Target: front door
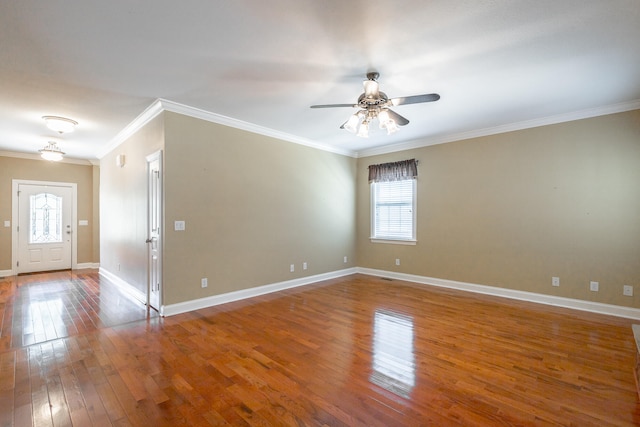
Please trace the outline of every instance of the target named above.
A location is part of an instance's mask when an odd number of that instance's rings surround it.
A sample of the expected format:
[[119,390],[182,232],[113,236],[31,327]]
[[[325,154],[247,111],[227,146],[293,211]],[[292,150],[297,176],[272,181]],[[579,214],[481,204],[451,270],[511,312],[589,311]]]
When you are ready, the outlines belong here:
[[18,251],[17,272],[21,273],[72,269],[72,235],[74,231],[72,225],[72,210],[73,190],[71,186],[59,185],[40,185],[19,183],[18,188]]
[[159,311],[161,304],[161,289],[162,277],[161,273],[162,263],[162,257],[161,252],[162,244],[161,240],[162,212],[162,162],[161,151],[147,157],[148,183],[148,236],[147,240],[148,250],[148,300],[149,306]]

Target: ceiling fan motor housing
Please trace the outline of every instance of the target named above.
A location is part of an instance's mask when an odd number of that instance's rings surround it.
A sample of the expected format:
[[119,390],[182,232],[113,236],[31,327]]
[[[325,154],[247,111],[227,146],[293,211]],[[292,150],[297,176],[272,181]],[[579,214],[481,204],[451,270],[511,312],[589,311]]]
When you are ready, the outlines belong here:
[[358,99],[358,105],[362,108],[382,107],[388,102],[388,98],[384,92],[378,92],[378,97],[367,97],[365,93],[361,94]]

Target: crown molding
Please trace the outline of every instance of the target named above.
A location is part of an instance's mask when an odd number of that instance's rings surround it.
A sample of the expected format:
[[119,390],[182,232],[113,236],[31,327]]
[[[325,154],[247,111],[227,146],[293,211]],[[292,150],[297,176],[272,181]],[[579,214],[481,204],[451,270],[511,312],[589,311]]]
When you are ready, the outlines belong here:
[[356,157],[356,153],[349,150],[341,149],[300,137],[243,121],[164,99],[160,98],[152,103],[149,107],[128,125],[101,150],[97,153],[97,157],[100,159],[116,148],[139,130],[150,121],[164,111],[168,111],[242,130],[302,145],[321,150],[352,157]]
[[112,151],[132,136],[149,122],[163,111],[162,105],[159,99],[155,101],[137,117],[117,134],[107,145],[96,153],[97,159],[102,159],[107,154]]
[[418,140],[411,141],[359,151],[356,155],[358,158],[391,153],[451,142],[510,132],[590,118],[640,109],[640,99],[632,101],[604,106],[551,116],[519,122],[465,132]]
[[[21,152],[5,151],[0,151],[0,157],[8,157],[24,159],[32,160],[50,162],[44,159],[38,154]],[[63,157],[63,159],[54,163],[62,163],[84,165],[99,165],[98,160],[84,159],[77,159],[73,158]]]
[[567,122],[640,109],[640,99],[631,101],[535,119],[487,128],[400,143],[362,150],[357,152],[338,148],[272,129],[164,99],[158,98],[136,118],[120,132],[102,149],[97,154],[98,160],[116,148],[162,112],[168,111],[246,131],[302,145],[321,150],[356,158],[385,154],[480,137]]
[[169,111],[238,129],[298,144],[325,151],[348,156],[355,157],[356,153],[352,151],[338,148],[329,145],[323,144],[304,138],[258,125],[225,116],[160,98],[158,101],[162,106],[163,111]]

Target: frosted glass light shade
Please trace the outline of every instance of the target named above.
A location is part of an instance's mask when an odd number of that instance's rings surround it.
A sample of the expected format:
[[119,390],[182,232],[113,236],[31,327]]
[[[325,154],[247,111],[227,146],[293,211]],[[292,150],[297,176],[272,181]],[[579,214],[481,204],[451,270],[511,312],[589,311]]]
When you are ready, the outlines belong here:
[[57,132],[62,133],[74,132],[75,126],[79,124],[75,121],[67,118],[55,116],[43,116],[43,120],[44,119],[48,128]]

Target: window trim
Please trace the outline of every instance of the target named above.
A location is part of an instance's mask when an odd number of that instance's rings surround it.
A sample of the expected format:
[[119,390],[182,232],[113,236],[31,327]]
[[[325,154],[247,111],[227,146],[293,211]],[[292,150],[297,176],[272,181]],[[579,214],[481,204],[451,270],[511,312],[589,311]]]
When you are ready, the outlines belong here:
[[370,241],[373,243],[381,243],[403,245],[417,245],[417,177],[408,180],[413,181],[412,186],[412,238],[406,239],[402,238],[384,237],[375,236],[375,222],[376,204],[374,187],[377,182],[370,182]]

